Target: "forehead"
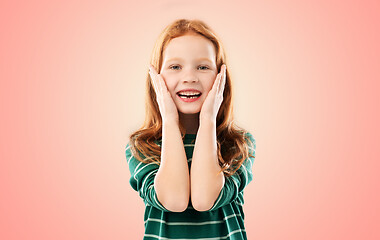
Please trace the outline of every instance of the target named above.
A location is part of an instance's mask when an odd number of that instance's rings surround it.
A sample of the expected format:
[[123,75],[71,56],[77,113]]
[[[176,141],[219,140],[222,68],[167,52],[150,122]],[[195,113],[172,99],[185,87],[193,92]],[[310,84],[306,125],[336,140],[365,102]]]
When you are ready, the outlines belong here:
[[175,58],[176,59],[190,60],[197,59],[206,58],[214,62],[216,58],[215,48],[212,42],[206,38],[200,35],[196,34],[188,34],[173,39],[170,41],[164,50],[163,55],[163,60],[168,61]]

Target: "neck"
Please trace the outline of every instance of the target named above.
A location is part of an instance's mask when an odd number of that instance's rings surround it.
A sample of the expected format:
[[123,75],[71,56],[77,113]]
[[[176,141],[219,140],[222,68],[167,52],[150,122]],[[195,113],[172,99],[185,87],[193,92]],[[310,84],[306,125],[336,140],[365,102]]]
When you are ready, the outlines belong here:
[[199,114],[201,113],[189,114],[184,114],[180,112],[179,113],[179,120],[186,130],[186,133],[189,134],[196,134],[198,130],[199,126]]

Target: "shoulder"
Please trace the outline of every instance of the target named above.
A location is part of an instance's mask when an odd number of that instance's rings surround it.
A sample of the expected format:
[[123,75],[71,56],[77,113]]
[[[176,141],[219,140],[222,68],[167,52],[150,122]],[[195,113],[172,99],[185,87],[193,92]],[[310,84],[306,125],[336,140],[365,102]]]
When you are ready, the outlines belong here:
[[247,130],[244,134],[244,137],[246,141],[248,144],[249,148],[251,148],[255,149],[256,147],[256,141],[255,137],[249,132]]
[[131,145],[129,141],[127,144],[126,142],[125,148],[125,152],[127,155],[131,155]]
[[245,130],[244,135],[245,137],[250,139],[253,140],[254,140],[254,136],[250,133],[252,132],[246,131]]
[[133,154],[132,151],[131,145],[129,141],[125,146],[125,153],[128,165],[129,164],[135,159]]
[[248,151],[248,156],[247,160],[248,160],[252,161],[251,165],[252,164],[256,155],[256,140],[255,138],[250,132],[246,131],[244,135],[244,137],[246,142],[246,146]]
[[[130,165],[137,165],[139,162],[136,157],[135,155],[136,153],[134,153],[134,149],[130,142],[128,142],[125,147],[125,154],[127,159],[127,163]],[[140,152],[137,153],[140,154],[140,156],[142,156]]]
[[130,143],[126,144],[125,151],[127,163],[132,176],[132,178],[137,179],[141,178],[141,177],[150,172],[156,170],[159,166],[158,162],[150,161],[150,157],[146,157],[142,154],[139,151],[138,153],[141,159],[141,160],[137,159],[133,152],[134,152],[131,148],[131,147]]

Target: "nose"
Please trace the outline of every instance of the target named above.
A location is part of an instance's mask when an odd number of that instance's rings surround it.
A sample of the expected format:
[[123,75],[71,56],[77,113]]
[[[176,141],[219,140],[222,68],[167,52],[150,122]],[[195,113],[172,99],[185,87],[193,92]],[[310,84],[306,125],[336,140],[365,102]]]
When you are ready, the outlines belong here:
[[194,70],[190,69],[186,70],[185,71],[184,69],[183,74],[182,78],[181,78],[183,82],[198,82],[198,77]]

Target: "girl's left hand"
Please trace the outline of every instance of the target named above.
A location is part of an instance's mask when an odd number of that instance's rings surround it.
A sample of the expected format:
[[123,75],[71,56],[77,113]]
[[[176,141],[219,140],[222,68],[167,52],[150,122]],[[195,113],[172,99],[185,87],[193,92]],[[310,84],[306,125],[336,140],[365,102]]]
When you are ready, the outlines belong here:
[[200,113],[200,120],[205,119],[216,121],[216,118],[220,107],[222,102],[223,102],[223,95],[226,79],[226,66],[224,63],[221,67],[220,73],[218,74],[217,75],[212,88],[208,94],[202,106]]

